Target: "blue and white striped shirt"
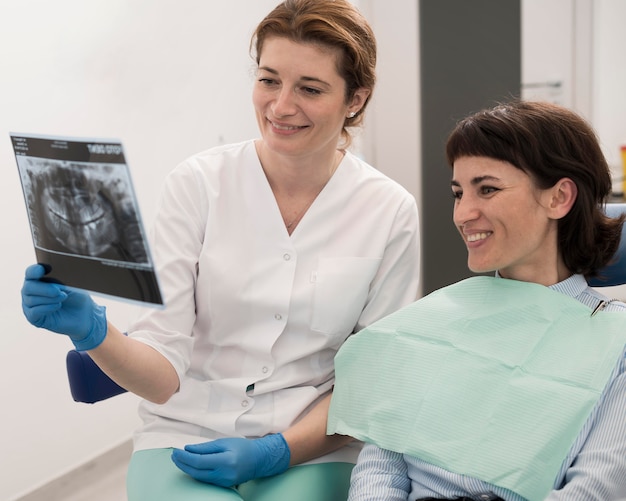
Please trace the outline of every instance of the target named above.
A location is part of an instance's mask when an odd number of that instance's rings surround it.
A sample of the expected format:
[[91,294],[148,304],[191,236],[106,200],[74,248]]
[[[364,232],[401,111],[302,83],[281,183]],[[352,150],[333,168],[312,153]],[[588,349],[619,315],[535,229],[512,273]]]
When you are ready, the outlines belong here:
[[[626,500],[626,354],[625,350],[597,404],[570,450],[554,483],[554,488],[545,501],[611,501]],[[453,473],[410,456],[382,449],[367,443],[361,452],[352,474],[349,501],[412,501],[425,497],[455,498],[464,496],[479,500],[487,501],[498,496],[507,501],[526,501],[521,496],[510,491],[471,477]],[[549,288],[575,298],[593,310],[600,302],[608,298],[589,287],[582,275],[573,276]],[[605,307],[605,311],[626,311],[626,303],[614,300]]]

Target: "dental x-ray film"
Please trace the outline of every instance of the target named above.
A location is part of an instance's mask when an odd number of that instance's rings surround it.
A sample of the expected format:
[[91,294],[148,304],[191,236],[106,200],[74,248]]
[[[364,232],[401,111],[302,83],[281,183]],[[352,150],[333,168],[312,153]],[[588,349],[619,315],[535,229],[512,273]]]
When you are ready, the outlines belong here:
[[162,308],[163,301],[156,273],[153,264],[129,170],[121,141],[111,140],[59,137],[10,133],[23,190],[37,261],[50,271],[44,279],[97,294]]

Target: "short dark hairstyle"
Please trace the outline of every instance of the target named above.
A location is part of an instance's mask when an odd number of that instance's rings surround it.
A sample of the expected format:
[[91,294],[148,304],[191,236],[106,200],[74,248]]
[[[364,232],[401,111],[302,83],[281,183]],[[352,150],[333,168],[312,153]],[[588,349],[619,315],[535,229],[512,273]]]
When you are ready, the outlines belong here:
[[514,100],[480,111],[461,120],[448,137],[446,148],[447,161],[451,167],[458,158],[466,156],[483,156],[507,162],[529,175],[536,186],[541,189],[551,188],[562,178],[570,178],[576,185],[579,192],[569,213],[558,221],[558,245],[565,264],[571,272],[591,277],[610,262],[619,245],[624,218],[610,218],[605,215],[604,206],[612,190],[612,183],[610,171],[593,128],[581,117],[569,109],[551,103]]

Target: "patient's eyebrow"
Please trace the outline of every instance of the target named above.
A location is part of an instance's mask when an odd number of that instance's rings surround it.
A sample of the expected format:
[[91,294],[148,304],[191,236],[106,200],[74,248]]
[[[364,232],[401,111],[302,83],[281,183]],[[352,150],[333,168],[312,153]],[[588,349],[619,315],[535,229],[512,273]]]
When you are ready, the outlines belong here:
[[[484,175],[482,176],[477,176],[471,179],[470,184],[475,185],[477,185],[485,181],[499,181],[501,180],[497,177],[489,175]],[[451,182],[451,186],[456,187],[461,187],[460,183],[457,181],[453,179]]]

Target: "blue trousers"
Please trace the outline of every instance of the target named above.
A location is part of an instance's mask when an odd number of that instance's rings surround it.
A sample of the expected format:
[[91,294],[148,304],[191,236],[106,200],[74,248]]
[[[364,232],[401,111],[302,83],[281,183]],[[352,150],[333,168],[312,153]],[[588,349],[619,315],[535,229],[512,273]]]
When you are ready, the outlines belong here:
[[128,501],[273,501],[347,501],[351,472],[354,465],[350,463],[326,463],[295,466],[280,475],[252,480],[233,488],[225,488],[197,481],[178,469],[170,459],[172,449],[149,449],[135,452],[131,459],[127,476],[127,487]]

